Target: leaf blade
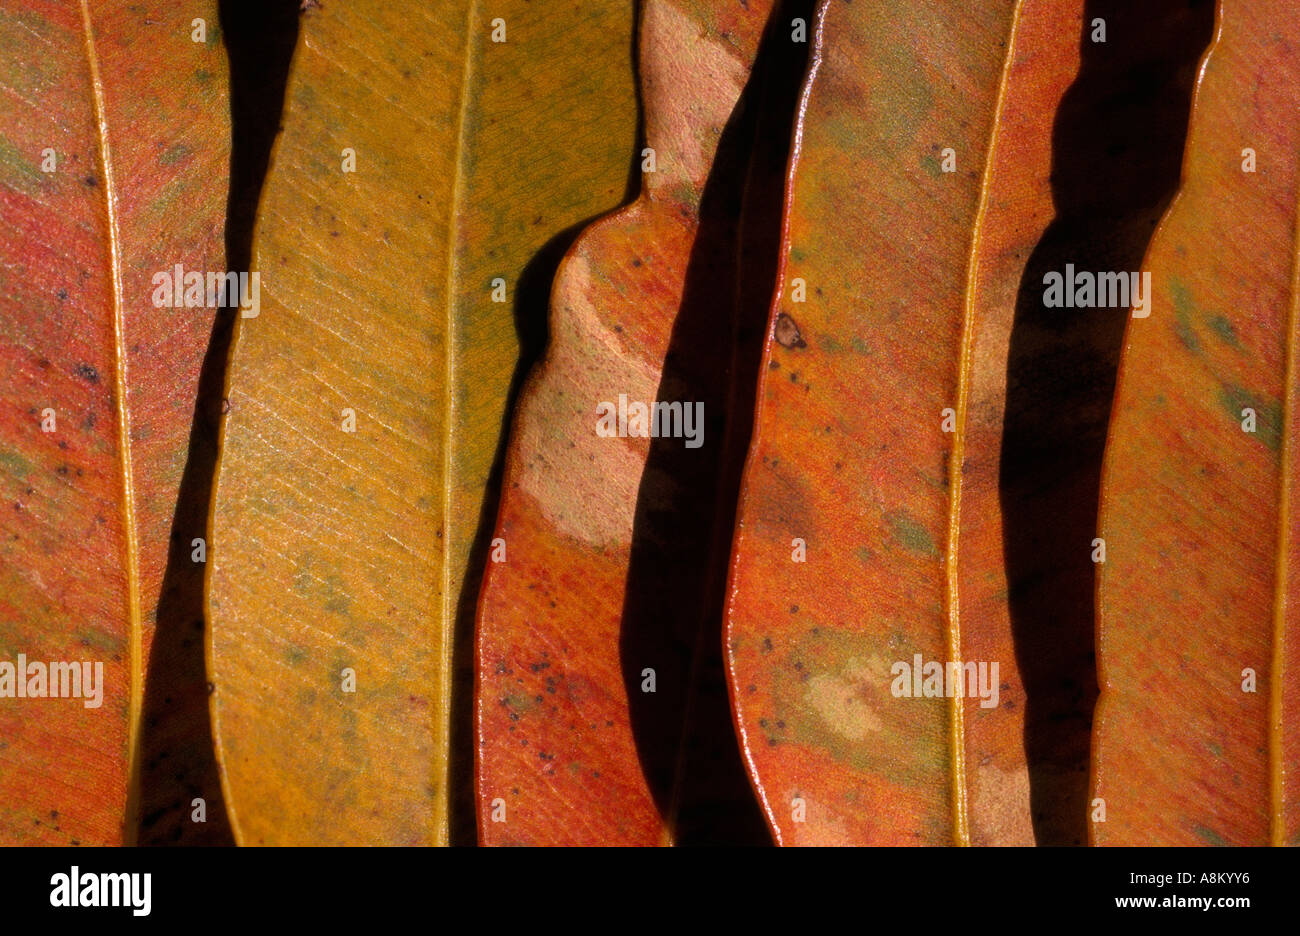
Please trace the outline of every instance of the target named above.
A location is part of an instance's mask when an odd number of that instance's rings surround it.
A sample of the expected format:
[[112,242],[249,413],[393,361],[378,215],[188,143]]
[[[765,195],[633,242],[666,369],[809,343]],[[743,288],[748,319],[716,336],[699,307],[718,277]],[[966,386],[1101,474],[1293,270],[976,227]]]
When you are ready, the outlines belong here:
[[[924,650],[925,662],[962,659],[1001,662],[1004,694],[1022,697],[1007,608],[998,506],[999,450],[1008,342],[1024,260],[1051,219],[1049,122],[1079,63],[1058,8],[1026,1],[981,12],[960,39],[923,4],[909,9],[904,24],[893,13],[827,3],[819,17],[817,64],[809,75],[787,187],[788,229],[735,540],[728,614],[729,682],[739,732],[772,830],[780,843],[1031,841],[1021,712],[980,709],[979,699],[891,700],[891,660],[913,666],[913,651]],[[931,205],[957,235],[931,234],[922,219],[907,216],[917,202]],[[894,337],[902,312],[900,296],[927,312],[906,336]],[[957,441],[951,448],[940,433],[945,408],[953,405]],[[961,75],[961,127],[951,121],[955,90],[947,75]],[[959,172],[943,175],[944,145],[953,146]],[[957,598],[966,594],[972,611],[965,623]],[[876,187],[875,203],[850,193]],[[883,433],[861,414],[882,414]],[[895,237],[914,252],[899,258]],[[1077,3],[1063,19],[1079,24]],[[820,179],[843,179],[828,193]]]
[[[1293,125],[1274,116],[1290,99],[1300,62],[1276,37],[1294,34],[1300,24],[1290,7],[1264,8],[1221,2],[1216,36],[1199,72],[1180,193],[1160,224],[1144,265],[1152,280],[1151,317],[1130,322],[1107,446],[1099,533],[1108,546],[1098,585],[1098,649],[1102,691],[1096,724],[1093,796],[1105,803],[1105,820],[1092,823],[1094,844],[1294,844],[1297,833],[1295,796],[1284,766],[1296,745],[1295,701],[1286,680],[1297,653],[1290,608],[1296,590],[1289,563],[1295,548],[1295,521],[1285,507],[1294,481],[1295,384],[1296,296],[1297,139]],[[1260,172],[1244,172],[1247,146],[1259,152]],[[1249,242],[1220,236],[1222,230],[1250,230]],[[1247,669],[1269,690],[1246,691]],[[1245,410],[1256,413],[1255,433],[1246,432]]]
[[[634,132],[628,4],[571,5],[547,18],[521,1],[495,7],[507,30],[505,44],[490,41],[494,25],[477,3],[443,1],[414,18],[376,2],[307,12],[289,91],[286,128],[273,161],[255,250],[271,295],[265,315],[241,323],[230,375],[231,401],[217,491],[211,606],[215,622],[209,661],[221,762],[241,841],[447,841],[453,628],[518,350],[510,306],[491,302],[492,277],[502,276],[513,294],[533,254],[551,235],[617,202],[626,169],[626,142]],[[296,232],[315,212],[326,225],[303,263],[290,260]],[[278,430],[289,442],[287,462],[261,426],[275,419],[263,401],[292,418]],[[256,692],[277,673],[279,659],[293,671],[269,706]],[[261,523],[299,546],[279,557],[255,531]],[[555,86],[581,91],[559,109],[531,106]],[[300,716],[317,728],[308,743],[290,750]],[[355,149],[358,171],[344,175],[337,168],[344,147]],[[343,668],[356,670],[357,698],[341,694]],[[374,55],[397,33],[407,41],[378,64]],[[356,411],[357,433],[341,432],[341,409]],[[340,820],[341,807],[363,799],[373,808]],[[463,51],[445,49],[445,36],[465,37]],[[291,593],[272,608],[256,595]],[[269,498],[257,489],[263,477],[279,489]],[[298,208],[302,188],[319,207]]]
[[[643,7],[640,56],[647,144],[657,164],[634,204],[586,229],[560,267],[553,293],[553,338],[546,362],[530,377],[515,418],[497,534],[513,551],[507,563],[488,565],[478,613],[478,797],[481,840],[486,844],[665,844],[674,840],[678,790],[685,761],[684,721],[689,710],[698,609],[690,607],[648,636],[633,621],[661,569],[658,553],[641,562],[653,519],[718,481],[701,458],[677,471],[656,463],[650,438],[602,438],[595,427],[600,407],[677,399],[690,378],[672,384],[673,351],[692,268],[731,269],[713,253],[732,246],[735,230],[716,231],[718,242],[700,235],[709,179],[736,169],[717,162],[773,4],[648,3]],[[682,351],[676,369],[690,374],[698,349]],[[638,693],[663,709],[646,713],[631,694]],[[716,294],[731,303],[733,283],[722,282]],[[647,678],[656,680],[655,693],[640,691]]]
[[[148,818],[139,816],[139,778],[156,765],[141,763],[142,737],[159,726],[141,724],[145,682],[175,686],[178,708],[190,704],[196,687],[147,664],[159,629],[175,624],[163,611],[168,544],[209,320],[191,310],[158,310],[151,302],[151,274],[180,262],[188,269],[219,268],[225,193],[209,181],[224,172],[229,153],[224,60],[216,43],[194,44],[189,37],[192,13],[202,13],[216,30],[215,4],[152,16],[125,3],[87,3],[0,9],[10,104],[0,114],[6,208],[3,364],[0,382],[25,411],[10,410],[2,428],[7,469],[1,482],[15,509],[6,516],[3,590],[6,608],[0,646],[42,664],[99,661],[104,667],[102,708],[69,712],[84,703],[62,700],[34,712],[0,711],[0,731],[6,739],[0,835],[7,841],[122,843],[185,827],[176,809]],[[203,792],[201,732],[182,727],[159,790]],[[190,211],[172,218],[166,206],[183,199]],[[40,415],[53,409],[52,432],[42,433]],[[140,67],[145,47],[163,65]]]

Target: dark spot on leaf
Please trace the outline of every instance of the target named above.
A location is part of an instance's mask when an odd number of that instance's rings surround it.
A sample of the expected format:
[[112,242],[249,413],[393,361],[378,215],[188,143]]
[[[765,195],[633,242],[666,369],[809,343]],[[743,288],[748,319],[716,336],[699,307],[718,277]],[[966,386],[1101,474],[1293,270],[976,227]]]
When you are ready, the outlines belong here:
[[785,313],[779,313],[775,323],[773,333],[775,340],[784,347],[791,349],[807,347],[806,343],[802,338],[799,328],[793,319]]

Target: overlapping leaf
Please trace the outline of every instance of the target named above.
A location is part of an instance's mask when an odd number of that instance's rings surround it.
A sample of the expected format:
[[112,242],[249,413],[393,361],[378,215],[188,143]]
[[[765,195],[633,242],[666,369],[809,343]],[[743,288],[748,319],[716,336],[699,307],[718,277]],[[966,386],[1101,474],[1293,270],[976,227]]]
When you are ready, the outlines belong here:
[[[468,841],[475,817],[485,844],[636,843],[748,839],[755,821],[727,709],[771,829],[780,843],[1078,843],[1089,815],[1096,843],[1300,843],[1300,696],[1295,628],[1299,150],[1294,123],[1300,17],[1279,1],[1222,0],[1221,30],[1201,76],[1182,188],[1148,253],[1150,319],[1117,307],[1045,309],[1039,281],[1064,267],[1128,276],[1172,190],[1207,0],[993,0],[954,23],[951,4],[821,2],[788,177],[779,274],[771,270],[791,83],[762,65],[776,47],[790,69],[810,0],[645,0],[639,37],[646,150],[637,154],[632,1],[439,0],[410,9],[373,0],[307,5],[257,241],[260,300],[237,334],[213,527],[208,675],[201,670],[203,533],[212,421],[195,401],[215,308],[158,308],[155,273],[221,270],[229,153],[226,64],[212,0],[181,11],[108,0],[0,2],[0,838],[3,842],[219,841],[228,834],[214,757],[241,843]],[[36,673],[93,676],[102,661],[102,705],[35,697]],[[1084,769],[1093,696],[1092,552],[1096,562],[1102,684],[1091,789]],[[1112,381],[1122,338],[1125,368],[1108,445],[1099,542],[1091,544]],[[755,382],[760,386],[728,583],[722,574]],[[574,237],[587,221],[621,202],[632,161],[646,163],[638,199]],[[502,430],[517,387],[544,347],[547,355],[522,390],[508,450]],[[756,330],[777,279],[765,346]]]
[[979,699],[901,698],[891,695],[894,661],[1000,660],[1001,699],[1014,702],[1021,692],[1010,646],[996,509],[998,440],[1007,344],[1023,260],[1050,218],[1049,127],[1053,110],[1077,66],[1070,35],[1047,4],[996,3],[976,15],[960,36],[941,27],[939,4],[915,4],[900,12],[831,1],[820,12],[816,53],[800,117],[798,156],[791,169],[784,259],[738,523],[728,625],[731,690],[755,783],[777,838],[784,843],[1025,841],[1030,835],[1021,714],[1011,705],[982,708]]
[[[711,517],[722,433],[730,318],[736,302],[735,204],[717,204],[712,180],[739,172],[733,113],[760,45],[772,3],[726,4],[648,0],[643,9],[640,58],[647,145],[655,160],[636,202],[585,231],[559,270],[552,300],[552,341],[546,359],[525,387],[513,429],[497,531],[505,561],[489,563],[478,616],[478,797],[481,840],[489,844],[652,844],[677,841],[688,732],[707,610],[668,599],[689,592],[710,548],[706,527],[703,542],[690,542],[670,523],[699,511]],[[626,414],[658,402],[676,404],[678,414],[653,441]],[[702,333],[722,336],[720,344],[690,340],[687,306],[713,321]],[[725,749],[707,751],[717,764],[725,764]],[[663,555],[670,542],[682,546],[683,554]]]
[[[1143,53],[1131,27],[1106,45],[1081,5],[1022,1],[984,6],[954,30],[944,4],[912,4],[900,9],[829,1],[820,21],[818,62],[810,74],[789,185],[785,252],[736,537],[728,635],[731,693],[753,777],[776,836],[784,843],[995,843],[1081,840],[1086,730],[1091,661],[1087,631],[1061,626],[1087,612],[1091,575],[1084,538],[1075,551],[1081,562],[1045,564],[1043,508],[1053,504],[1061,530],[1094,523],[1088,503],[1089,445],[1107,401],[1108,328],[1126,309],[1046,317],[1032,279],[1069,249],[1120,258],[1144,237],[1143,223],[1160,205],[1159,169],[1178,118],[1177,93],[1117,106],[1136,71],[1166,64],[1177,92],[1177,55],[1189,42],[1186,10],[1151,12],[1168,30]],[[1091,124],[1075,139],[1082,94],[1105,99],[1111,123],[1142,116],[1151,136],[1134,152],[1123,184],[1071,194],[1072,170],[1114,139]],[[1068,399],[1052,433],[1038,432],[1044,400]],[[1054,472],[1028,485],[1026,468],[1049,463]],[[1099,228],[1079,219],[1085,207],[1107,222]],[[965,663],[959,681],[946,674],[953,661]],[[1078,614],[1059,606],[1080,595]],[[1050,614],[1038,598],[1059,598]]]

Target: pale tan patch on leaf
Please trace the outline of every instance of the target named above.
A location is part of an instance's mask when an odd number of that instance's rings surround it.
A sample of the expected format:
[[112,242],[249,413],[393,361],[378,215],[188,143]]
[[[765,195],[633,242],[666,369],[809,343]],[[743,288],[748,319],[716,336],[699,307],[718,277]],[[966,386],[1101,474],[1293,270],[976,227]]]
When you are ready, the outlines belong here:
[[[646,5],[642,26],[647,47],[675,50],[675,54],[661,54],[642,60],[646,97],[671,97],[674,106],[646,106],[646,137],[656,143],[658,159],[657,172],[647,177],[647,188],[652,192],[668,182],[686,182],[698,191],[702,189],[713,160],[718,139],[748,76],[749,66],[735,56],[727,45],[700,32],[700,23],[668,2]],[[673,159],[661,159],[664,153],[673,154]],[[689,102],[689,107],[676,106],[678,102]]]
[[972,814],[976,844],[989,843],[1027,845],[1034,845],[1034,835],[1030,815],[1030,786],[1027,765],[1021,764],[1012,770],[1006,770],[994,764],[978,766],[974,773]]
[[[606,401],[617,406],[620,393],[631,401],[653,402],[659,381],[656,367],[626,347],[590,299],[595,291],[587,255],[576,251],[561,268],[554,293],[558,311],[555,317],[552,353],[576,362],[562,371],[546,367],[541,373],[532,392],[525,396],[518,422],[521,451],[531,454],[522,462],[517,479],[520,489],[536,500],[548,521],[564,534],[598,546],[629,546],[640,478],[649,452],[650,438],[610,438],[597,435],[598,404]],[[557,445],[548,437],[554,426],[569,424],[577,409],[585,414],[567,442]]]
[[884,661],[874,657],[869,661],[850,660],[841,674],[820,674],[811,678],[804,699],[822,718],[834,732],[852,741],[860,741],[883,728],[883,722],[879,714],[867,700],[868,691],[883,677],[887,678],[888,668]]

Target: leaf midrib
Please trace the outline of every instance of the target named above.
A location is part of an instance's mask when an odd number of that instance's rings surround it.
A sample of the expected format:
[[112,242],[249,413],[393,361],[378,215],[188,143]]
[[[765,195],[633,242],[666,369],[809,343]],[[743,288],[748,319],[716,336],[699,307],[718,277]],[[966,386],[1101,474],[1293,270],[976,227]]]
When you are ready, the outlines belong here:
[[118,225],[116,195],[104,94],[88,0],[80,0],[84,39],[89,69],[100,166],[103,178],[113,307],[114,359],[113,388],[122,497],[123,544],[127,589],[127,605],[129,680],[127,748],[128,787],[123,829],[123,844],[134,845],[137,836],[140,785],[139,768],[139,733],[142,705],[142,633],[140,597],[138,545],[135,517],[133,466],[130,444],[130,418],[127,397],[127,366],[120,241]]
[[1285,645],[1288,577],[1290,573],[1288,544],[1291,525],[1291,466],[1296,453],[1290,430],[1294,413],[1299,366],[1297,360],[1297,333],[1300,328],[1300,201],[1294,213],[1292,282],[1285,335],[1285,368],[1282,386],[1281,443],[1279,461],[1278,527],[1276,548],[1268,720],[1270,843],[1275,846],[1286,845],[1284,820],[1285,772],[1283,741]]
[[[976,308],[975,295],[979,272],[981,238],[989,203],[990,184],[1023,1],[1016,0],[1012,13],[981,178],[979,201],[972,230],[963,297],[963,316],[959,356],[955,429],[949,464],[949,500],[945,579],[946,649],[948,661],[962,660],[959,591],[959,550],[960,546],[963,468],[965,457],[965,437],[973,360]],[[955,845],[970,846],[965,750],[964,698],[955,692],[948,700],[953,834]]]
[[478,9],[478,0],[470,0],[466,12],[466,23],[449,213],[445,234],[447,255],[444,302],[444,391],[442,428],[442,521],[441,620],[438,661],[441,685],[436,710],[439,721],[435,729],[435,751],[443,752],[438,788],[439,793],[434,806],[432,836],[435,845],[448,845],[450,835],[451,721],[453,682],[453,641],[455,605],[452,600],[452,520],[454,419],[455,411],[455,341],[458,223],[462,195],[466,121],[470,105],[474,52],[476,47],[473,38]]

